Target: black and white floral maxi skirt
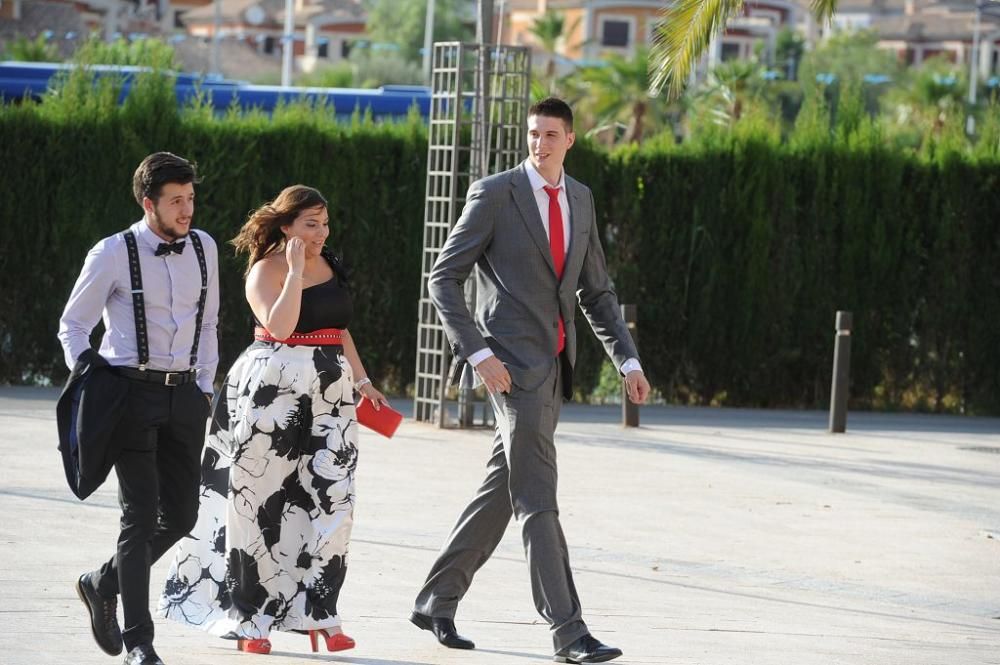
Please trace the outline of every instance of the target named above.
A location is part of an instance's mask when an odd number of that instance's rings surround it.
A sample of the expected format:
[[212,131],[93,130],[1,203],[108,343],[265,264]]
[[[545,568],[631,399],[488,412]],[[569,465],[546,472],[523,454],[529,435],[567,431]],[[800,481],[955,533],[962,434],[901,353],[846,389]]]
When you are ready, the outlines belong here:
[[353,522],[357,436],[351,368],[339,347],[292,346],[260,342],[251,345],[235,362],[214,405],[212,422],[203,457],[200,506],[196,528],[178,544],[158,608],[161,615],[223,637],[264,638],[273,630],[294,631],[339,627],[337,600],[345,575],[349,540]]

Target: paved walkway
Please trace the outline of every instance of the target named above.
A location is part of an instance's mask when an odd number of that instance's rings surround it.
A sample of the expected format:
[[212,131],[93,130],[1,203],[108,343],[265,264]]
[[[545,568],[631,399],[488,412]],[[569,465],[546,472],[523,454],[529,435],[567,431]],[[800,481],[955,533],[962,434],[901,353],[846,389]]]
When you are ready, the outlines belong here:
[[[848,435],[826,435],[824,413],[665,408],[644,408],[641,429],[622,431],[615,408],[568,406],[559,433],[562,518],[585,611],[594,634],[626,651],[618,663],[806,665],[1000,664],[1000,420],[906,415],[851,414]],[[371,665],[512,665],[551,662],[549,633],[534,611],[516,524],[478,577],[459,614],[458,626],[480,646],[470,653],[445,650],[407,622],[411,601],[451,524],[480,481],[491,440],[489,433],[445,431],[407,421],[394,440],[363,436],[351,566],[340,604],[347,629],[360,646],[343,654],[310,654],[304,635],[275,635],[271,665],[325,661]],[[111,553],[116,537],[116,489],[111,482],[81,505],[65,486],[56,448],[53,390],[0,387],[0,665],[112,664],[93,643],[72,581]],[[158,619],[157,649],[169,665],[248,663],[259,657],[237,653],[231,643]],[[164,561],[153,570],[154,593],[165,576]]]

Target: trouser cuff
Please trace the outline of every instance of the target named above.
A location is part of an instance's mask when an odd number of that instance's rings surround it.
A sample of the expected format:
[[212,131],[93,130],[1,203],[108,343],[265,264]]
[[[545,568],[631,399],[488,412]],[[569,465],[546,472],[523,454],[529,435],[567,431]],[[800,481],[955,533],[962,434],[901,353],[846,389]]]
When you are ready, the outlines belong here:
[[556,652],[570,645],[585,635],[589,634],[589,630],[583,621],[577,621],[569,625],[561,627],[553,632],[553,645]]

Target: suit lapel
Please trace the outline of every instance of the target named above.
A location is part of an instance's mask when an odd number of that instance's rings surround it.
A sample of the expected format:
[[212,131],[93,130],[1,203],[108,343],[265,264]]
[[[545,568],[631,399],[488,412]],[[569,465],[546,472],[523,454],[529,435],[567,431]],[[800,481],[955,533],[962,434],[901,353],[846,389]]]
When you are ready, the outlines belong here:
[[563,279],[572,272],[579,272],[575,268],[578,258],[582,257],[586,244],[586,237],[590,224],[591,219],[583,219],[580,212],[585,206],[581,189],[577,182],[569,177],[565,176],[567,195],[570,211],[570,240],[563,273]]
[[515,171],[511,180],[512,186],[512,195],[528,233],[542,254],[550,270],[555,276],[555,269],[548,241],[535,197],[523,165]]

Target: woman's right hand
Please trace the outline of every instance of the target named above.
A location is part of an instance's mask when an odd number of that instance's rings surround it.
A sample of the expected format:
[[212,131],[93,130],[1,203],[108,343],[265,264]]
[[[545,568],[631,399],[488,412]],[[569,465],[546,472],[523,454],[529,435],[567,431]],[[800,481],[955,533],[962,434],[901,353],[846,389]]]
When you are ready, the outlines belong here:
[[303,278],[303,273],[305,261],[305,245],[303,239],[296,237],[290,237],[287,241],[285,255],[288,266],[288,272]]

